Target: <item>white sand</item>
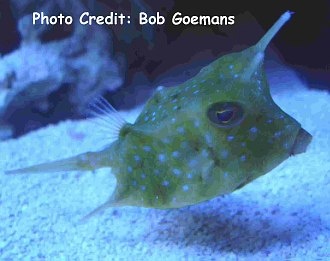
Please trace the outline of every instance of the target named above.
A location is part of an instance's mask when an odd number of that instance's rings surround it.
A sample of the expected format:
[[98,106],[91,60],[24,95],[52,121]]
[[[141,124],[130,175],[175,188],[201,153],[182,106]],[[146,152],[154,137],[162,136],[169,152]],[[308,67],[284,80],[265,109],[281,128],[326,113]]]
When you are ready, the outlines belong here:
[[[43,174],[24,176],[6,176],[0,172],[0,260],[38,260],[42,259],[53,260],[120,260],[180,260],[184,259],[195,260],[224,259],[228,260],[247,259],[260,260],[267,257],[272,260],[281,260],[294,257],[309,260],[321,258],[330,260],[330,95],[325,92],[304,89],[303,84],[293,73],[277,72],[272,74],[270,80],[276,91],[274,98],[283,109],[297,119],[314,137],[307,153],[292,157],[271,172],[232,194],[191,207],[166,211],[129,207],[111,209],[81,225],[77,223],[79,219],[100,204],[107,200],[115,185],[115,180],[107,169],[90,172],[76,172],[57,174]],[[18,139],[0,143],[0,170],[9,169],[62,158],[95,148],[95,138],[90,123],[84,121],[74,122],[68,121],[36,131]],[[128,114],[132,121],[136,117],[138,110]]]

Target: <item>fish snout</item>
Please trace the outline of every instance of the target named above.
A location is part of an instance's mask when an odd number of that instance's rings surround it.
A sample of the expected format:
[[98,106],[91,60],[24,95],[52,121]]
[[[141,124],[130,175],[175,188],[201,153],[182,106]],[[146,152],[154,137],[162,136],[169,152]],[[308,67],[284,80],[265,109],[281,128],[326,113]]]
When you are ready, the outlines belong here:
[[291,155],[296,155],[305,152],[312,139],[312,135],[302,128],[300,128],[296,137],[293,145],[291,151]]

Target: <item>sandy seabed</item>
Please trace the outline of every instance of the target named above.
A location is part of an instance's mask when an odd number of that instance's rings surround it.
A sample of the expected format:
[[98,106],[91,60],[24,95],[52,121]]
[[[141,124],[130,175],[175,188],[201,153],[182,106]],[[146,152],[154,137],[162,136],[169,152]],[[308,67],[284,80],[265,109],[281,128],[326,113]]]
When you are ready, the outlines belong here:
[[[67,121],[38,130],[15,140],[10,140],[0,143],[0,259],[5,260],[192,260],[263,260],[267,258],[271,260],[279,260],[294,258],[307,260],[330,259],[330,94],[324,91],[309,90],[294,73],[275,71],[270,76],[274,99],[282,109],[298,120],[314,137],[306,153],[291,157],[271,172],[232,194],[193,206],[174,210],[160,210],[132,207],[112,208],[82,224],[77,221],[108,198],[115,186],[115,180],[108,169],[102,169],[92,172],[69,172],[57,174],[48,173],[31,175],[5,176],[1,170],[10,169],[67,157],[90,150],[94,150],[97,139],[90,121]],[[122,112],[123,116],[133,122],[140,109],[129,112]]]

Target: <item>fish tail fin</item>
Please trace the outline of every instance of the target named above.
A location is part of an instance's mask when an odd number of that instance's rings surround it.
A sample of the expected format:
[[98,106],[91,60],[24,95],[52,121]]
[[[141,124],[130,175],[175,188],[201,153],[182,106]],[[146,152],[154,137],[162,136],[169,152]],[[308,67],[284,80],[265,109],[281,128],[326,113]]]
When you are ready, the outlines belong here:
[[51,162],[44,163],[24,168],[17,169],[5,171],[5,175],[11,175],[26,174],[39,173],[60,172],[65,171],[88,170],[92,170],[104,167],[109,167],[110,156],[108,160],[105,156],[107,156],[105,151],[98,152],[88,152],[80,154],[76,156]]

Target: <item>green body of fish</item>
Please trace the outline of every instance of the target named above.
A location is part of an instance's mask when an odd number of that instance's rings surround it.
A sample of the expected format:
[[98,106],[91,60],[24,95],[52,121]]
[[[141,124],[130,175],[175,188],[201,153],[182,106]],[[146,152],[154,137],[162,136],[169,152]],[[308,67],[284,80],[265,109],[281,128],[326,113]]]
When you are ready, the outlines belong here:
[[262,64],[264,50],[273,36],[290,17],[290,13],[286,12],[257,44],[239,53],[233,53],[222,57],[205,67],[193,78],[175,87],[158,89],[149,100],[134,124],[123,124],[115,141],[102,151],[83,154],[69,159],[8,172],[8,174],[48,171],[83,169],[94,169],[108,165],[117,179],[117,185],[113,194],[106,203],[91,213],[92,214],[109,206],[117,206],[128,205],[159,208],[175,208],[198,203],[231,192],[268,172],[290,156],[304,151],[311,140],[311,136],[303,130],[298,122],[280,109],[274,102],[271,96]]

